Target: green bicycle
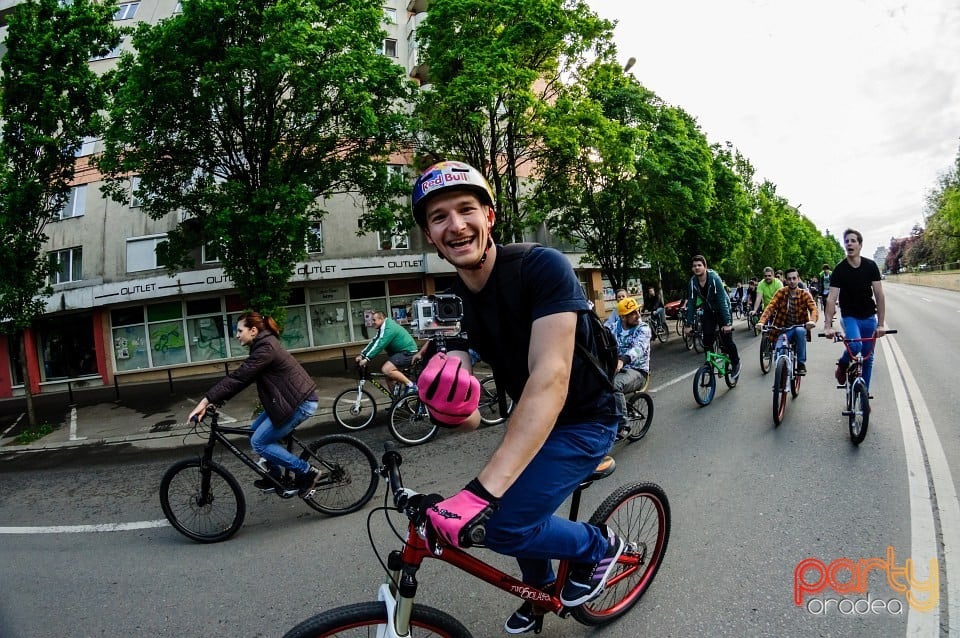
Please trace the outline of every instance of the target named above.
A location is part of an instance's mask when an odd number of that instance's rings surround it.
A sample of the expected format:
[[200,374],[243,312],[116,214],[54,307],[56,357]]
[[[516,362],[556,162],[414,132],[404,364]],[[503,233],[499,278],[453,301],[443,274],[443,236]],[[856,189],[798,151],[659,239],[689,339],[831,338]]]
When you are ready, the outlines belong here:
[[723,377],[728,388],[734,388],[737,384],[739,378],[733,375],[733,368],[729,356],[722,352],[719,335],[716,334],[712,347],[706,351],[704,364],[695,373],[693,381],[693,394],[698,405],[705,406],[711,403],[715,395],[718,376]]

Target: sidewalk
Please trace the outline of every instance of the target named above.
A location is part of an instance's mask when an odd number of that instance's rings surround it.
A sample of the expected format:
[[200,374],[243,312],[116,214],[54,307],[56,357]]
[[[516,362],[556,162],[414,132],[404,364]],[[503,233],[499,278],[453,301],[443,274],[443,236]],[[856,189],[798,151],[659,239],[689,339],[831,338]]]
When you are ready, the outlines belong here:
[[[119,400],[113,387],[102,387],[74,393],[75,404],[70,405],[66,393],[35,396],[35,407],[40,422],[57,426],[53,432],[30,444],[18,445],[13,437],[28,427],[24,399],[4,401],[0,408],[0,460],[8,455],[45,450],[152,440],[151,447],[164,446],[177,447],[190,428],[186,417],[206,391],[219,377],[178,380],[172,389],[166,382],[125,386]],[[318,412],[310,421],[317,422],[332,421],[331,412],[333,401],[339,393],[355,385],[355,376],[312,375],[318,387],[319,405]],[[227,403],[221,411],[221,423],[251,423],[258,400],[255,386],[250,386]],[[388,400],[375,388],[370,389],[382,409]]]

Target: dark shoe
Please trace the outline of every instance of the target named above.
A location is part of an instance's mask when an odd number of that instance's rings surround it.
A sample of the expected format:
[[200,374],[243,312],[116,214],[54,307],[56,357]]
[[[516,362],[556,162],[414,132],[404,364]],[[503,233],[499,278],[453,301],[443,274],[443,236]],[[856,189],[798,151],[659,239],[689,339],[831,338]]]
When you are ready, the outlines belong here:
[[618,430],[615,441],[621,441],[625,439],[629,434],[631,430],[627,423],[621,423],[618,428]]
[[838,385],[845,385],[847,380],[847,374],[848,364],[841,361],[837,361],[837,367],[835,373],[835,378]]
[[312,494],[317,483],[321,477],[321,472],[312,466],[305,472],[298,475],[295,483],[300,497],[305,498]]
[[617,562],[625,547],[625,543],[609,530],[607,530],[609,546],[604,556],[598,563],[590,565],[577,564],[573,566],[561,591],[560,600],[566,607],[575,607],[593,599],[602,593],[608,579],[615,571]]
[[512,634],[519,634],[528,632],[536,628],[538,622],[542,624],[542,615],[535,615],[532,602],[526,600],[507,620],[504,625],[505,632]]
[[[254,482],[255,487],[261,490],[272,490],[276,488],[277,484],[265,477],[259,479]],[[281,469],[270,466],[268,472],[270,477],[272,477],[278,483],[282,481],[283,474]]]
[[413,385],[406,386],[404,392],[402,396],[405,396],[418,394],[418,388],[417,384],[411,384]]
[[798,362],[796,372],[797,376],[802,376],[806,375],[807,370],[806,369],[805,362]]

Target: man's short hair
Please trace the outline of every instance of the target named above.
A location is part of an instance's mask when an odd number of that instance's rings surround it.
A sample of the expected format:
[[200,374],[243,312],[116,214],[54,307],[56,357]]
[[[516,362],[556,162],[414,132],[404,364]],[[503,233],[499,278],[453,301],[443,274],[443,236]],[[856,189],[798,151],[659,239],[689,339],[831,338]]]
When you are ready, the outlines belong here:
[[831,268],[832,267],[828,264],[824,263],[822,266],[822,269],[825,270],[830,270]]
[[768,266],[763,269],[764,275],[769,274],[773,274],[774,272],[773,268]]
[[706,258],[702,255],[696,255],[692,257],[691,263],[696,262],[698,261],[703,263],[705,268],[707,266],[707,262]]
[[797,269],[798,268],[790,267],[784,271],[784,274],[788,276],[791,273],[797,273],[799,279],[799,273]]
[[857,237],[858,243],[862,245],[863,241],[862,235],[859,231],[849,228],[844,231],[843,235],[844,241],[848,235],[852,234]]

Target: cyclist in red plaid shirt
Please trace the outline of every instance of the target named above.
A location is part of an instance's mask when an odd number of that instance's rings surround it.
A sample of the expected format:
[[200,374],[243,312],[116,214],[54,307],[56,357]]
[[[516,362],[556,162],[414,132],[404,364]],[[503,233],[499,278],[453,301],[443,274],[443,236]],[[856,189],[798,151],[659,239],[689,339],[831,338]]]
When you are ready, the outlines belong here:
[[785,273],[787,285],[777,290],[759,320],[761,324],[769,322],[776,326],[803,326],[790,329],[787,334],[796,347],[798,364],[796,373],[803,376],[806,372],[806,344],[809,331],[815,326],[818,319],[817,305],[808,291],[799,287],[800,279],[797,269],[789,268]]

